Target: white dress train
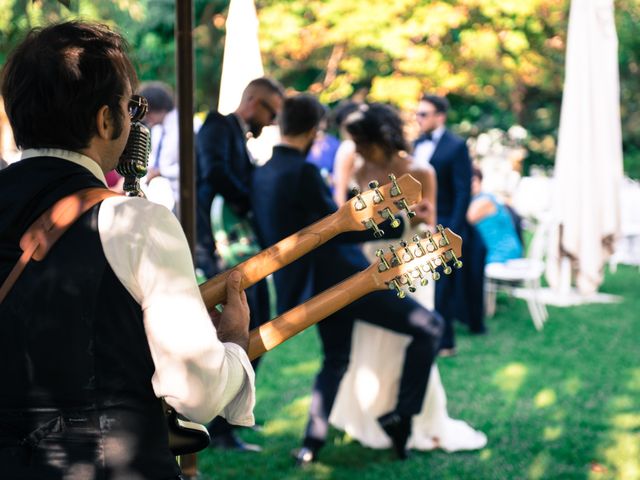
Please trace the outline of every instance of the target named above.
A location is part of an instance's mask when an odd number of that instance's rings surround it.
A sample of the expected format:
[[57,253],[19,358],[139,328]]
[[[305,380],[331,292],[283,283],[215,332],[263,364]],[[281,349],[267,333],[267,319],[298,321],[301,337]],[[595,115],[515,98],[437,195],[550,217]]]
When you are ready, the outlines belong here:
[[[330,422],[366,447],[382,449],[391,447],[391,441],[378,424],[376,419],[394,408],[396,403],[405,351],[410,337],[361,321],[356,321],[352,337],[352,347],[349,367],[341,383],[330,417]],[[438,448],[448,452],[482,449],[488,442],[485,434],[474,429],[464,421],[449,417],[446,402],[446,395],[436,363],[431,366],[430,377],[421,412],[413,417],[412,434],[408,443],[408,447],[419,450],[430,450]],[[427,308],[433,308],[435,286],[431,281],[428,286],[419,288],[412,297]],[[365,253],[370,259],[374,257],[372,252],[380,245],[366,244]]]

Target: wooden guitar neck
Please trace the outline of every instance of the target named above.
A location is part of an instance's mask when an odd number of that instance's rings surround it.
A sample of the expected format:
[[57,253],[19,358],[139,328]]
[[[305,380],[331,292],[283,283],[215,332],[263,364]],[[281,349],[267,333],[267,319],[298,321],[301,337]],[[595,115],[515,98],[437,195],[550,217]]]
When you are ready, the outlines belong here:
[[377,254],[379,261],[374,263],[364,270],[350,277],[338,284],[320,293],[304,303],[292,309],[250,332],[248,356],[253,360],[309,327],[371,292],[378,290],[393,290],[401,299],[406,296],[404,289],[414,292],[417,286],[426,285],[429,280],[436,281],[440,278],[440,270],[447,275],[453,271],[450,265],[457,269],[462,268],[461,255],[462,238],[449,230],[439,226],[440,232],[434,236],[430,234],[424,239],[415,236],[412,243],[403,242],[397,247],[390,247],[389,255],[380,249]]
[[366,281],[366,271],[357,274],[321,293],[304,303],[292,309],[261,326],[250,331],[248,357],[253,360],[309,327],[315,324],[367,294],[375,290],[375,286]]
[[232,271],[240,271],[242,275],[242,288],[245,289],[253,285],[262,279],[289,264],[323,244],[342,232],[347,231],[341,216],[335,214],[326,217],[275,244],[229,270],[214,277],[200,286],[200,292],[206,306],[209,310],[226,299],[226,281]]
[[343,205],[334,213],[284,239],[231,269],[216,276],[200,286],[200,292],[206,306],[210,310],[226,299],[226,280],[231,271],[238,270],[242,275],[242,288],[246,289],[262,279],[294,261],[343,232],[371,229],[376,237],[380,237],[383,233],[376,225],[388,219],[394,225],[401,223],[393,216],[402,210],[411,213],[409,208],[421,200],[422,192],[420,183],[408,173],[397,179],[390,174],[391,183],[380,187],[376,186],[371,190],[361,193]]

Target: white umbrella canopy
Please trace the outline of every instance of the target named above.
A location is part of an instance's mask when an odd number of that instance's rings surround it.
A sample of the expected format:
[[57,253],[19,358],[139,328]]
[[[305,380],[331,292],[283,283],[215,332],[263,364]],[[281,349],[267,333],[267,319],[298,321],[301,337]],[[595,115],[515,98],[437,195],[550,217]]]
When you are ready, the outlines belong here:
[[238,106],[244,89],[250,81],[263,76],[264,72],[260,52],[258,36],[258,21],[256,9],[253,0],[231,0],[226,21],[226,33],[218,111],[223,114],[228,114],[234,112]]
[[[264,75],[264,70],[260,52],[258,32],[259,26],[254,0],[231,0],[226,23],[226,34],[218,111],[223,114],[228,114],[234,112],[239,104],[244,90],[249,82]],[[279,129],[275,126],[268,126],[263,129],[259,138],[249,138],[247,145],[256,164],[264,164],[271,156],[273,146],[279,141]]]
[[623,175],[619,94],[618,45],[615,27],[613,0],[572,0],[571,4],[565,65],[565,78],[560,123],[558,148],[555,162],[553,214],[557,227],[550,240],[547,262],[547,278],[552,288],[567,291],[571,276],[562,274],[562,265],[570,263],[578,292],[585,295],[594,294],[602,283],[604,265],[611,252],[612,243],[619,230],[620,216],[619,193]]

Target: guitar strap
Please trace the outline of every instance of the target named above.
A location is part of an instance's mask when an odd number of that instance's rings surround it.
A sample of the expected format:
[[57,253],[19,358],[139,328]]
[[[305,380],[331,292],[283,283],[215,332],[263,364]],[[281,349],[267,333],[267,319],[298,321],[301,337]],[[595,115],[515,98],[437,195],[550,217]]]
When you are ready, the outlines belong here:
[[119,194],[105,188],[94,187],[81,190],[59,200],[47,210],[26,230],[20,241],[20,247],[23,253],[0,288],[0,304],[1,304],[31,259],[41,261],[55,243],[78,218],[94,206],[105,199]]

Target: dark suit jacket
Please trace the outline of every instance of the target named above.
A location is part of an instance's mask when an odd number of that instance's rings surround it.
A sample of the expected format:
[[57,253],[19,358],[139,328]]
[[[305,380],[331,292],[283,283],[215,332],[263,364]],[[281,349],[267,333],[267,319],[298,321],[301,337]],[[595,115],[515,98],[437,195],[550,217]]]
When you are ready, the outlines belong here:
[[471,190],[471,162],[466,144],[463,139],[447,130],[445,130],[437,145],[430,162],[436,171],[437,179],[437,204],[438,222],[451,229],[460,235],[464,235],[467,226],[466,213],[470,202]]
[[[326,216],[338,210],[329,189],[316,166],[306,162],[303,152],[285,146],[275,146],[271,160],[254,172],[251,192],[251,196],[257,234],[264,248],[269,246]],[[344,233],[275,273],[279,313],[286,311],[325,289],[366,268],[369,264],[359,247],[353,244],[375,239],[370,231]],[[388,238],[399,237],[402,228],[394,229],[383,223],[382,227]]]
[[214,262],[213,254],[215,249],[211,228],[210,211],[214,195],[221,194],[227,203],[239,214],[246,214],[250,207],[249,191],[251,175],[254,169],[246,145],[246,137],[236,116],[232,114],[225,116],[217,112],[210,112],[196,137],[197,180],[196,184],[197,196],[197,244],[196,261],[210,277]]
[[437,180],[437,222],[452,230],[463,238],[463,258],[465,266],[459,273],[447,278],[443,276],[436,284],[435,308],[447,320],[455,317],[477,329],[482,322],[483,315],[482,286],[485,249],[474,229],[466,220],[466,213],[470,202],[471,192],[471,160],[464,140],[446,129],[438,143],[430,161],[436,172]]

